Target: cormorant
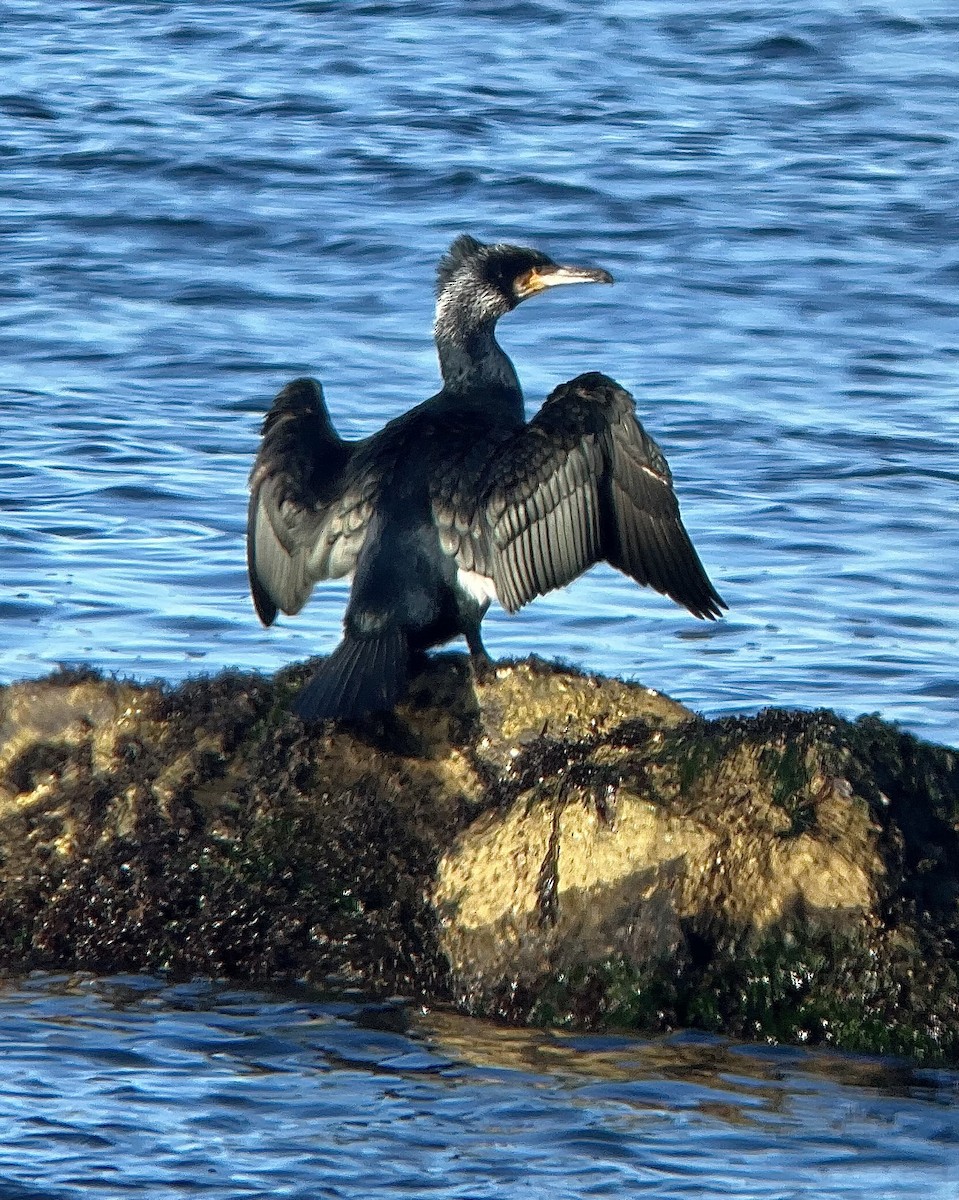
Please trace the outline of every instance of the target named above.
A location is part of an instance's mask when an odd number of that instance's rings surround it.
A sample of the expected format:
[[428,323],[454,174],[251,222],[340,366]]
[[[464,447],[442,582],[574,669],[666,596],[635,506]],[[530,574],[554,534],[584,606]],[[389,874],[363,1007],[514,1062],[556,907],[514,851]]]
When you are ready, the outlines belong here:
[[475,672],[483,676],[491,665],[480,638],[480,623],[494,596],[509,613],[574,579],[601,559],[685,606],[697,617],[715,619],[726,606],[711,584],[684,529],[665,457],[637,420],[632,395],[598,372],[586,373],[556,388],[528,424],[517,374],[493,335],[497,320],[532,295],[560,284],[613,282],[608,271],[561,265],[535,250],[504,244],[483,244],[464,234],[454,241],[438,266],[435,335],[443,383],[442,390],[366,439],[342,440],[332,427],[319,382],[308,378],[294,380],[279,393],[263,423],[262,440],[250,479],[248,566],[254,605],[263,624],[300,610],[318,580],[352,577],[342,640],[301,692],[294,708],[303,719],[351,718],[391,709],[403,695],[415,655],[460,635],[465,635]]

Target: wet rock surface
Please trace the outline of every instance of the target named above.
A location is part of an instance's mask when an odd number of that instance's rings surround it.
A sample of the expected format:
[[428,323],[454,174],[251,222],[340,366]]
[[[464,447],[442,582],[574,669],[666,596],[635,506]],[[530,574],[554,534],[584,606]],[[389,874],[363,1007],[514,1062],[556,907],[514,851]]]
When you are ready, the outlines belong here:
[[258,979],[292,977],[405,994],[511,1020],[651,1029],[690,1025],[752,1038],[822,1043],[938,1061],[959,1061],[959,756],[870,717],[849,723],[827,712],[768,711],[755,717],[706,721],[651,690],[531,661],[500,665],[493,680],[474,689],[465,659],[451,655],[434,658],[397,714],[350,725],[306,728],[287,709],[305,667],[268,677],[225,674],[164,690],[73,672],[0,690],[0,967],[151,971]]

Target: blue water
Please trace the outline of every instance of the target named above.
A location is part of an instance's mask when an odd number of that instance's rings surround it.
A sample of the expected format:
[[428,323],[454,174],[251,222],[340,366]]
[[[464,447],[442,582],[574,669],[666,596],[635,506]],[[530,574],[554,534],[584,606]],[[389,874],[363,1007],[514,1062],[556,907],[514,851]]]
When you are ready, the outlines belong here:
[[[43,4],[6,0],[0,6],[0,535],[3,539],[1,681],[84,661],[141,680],[235,667],[268,671],[334,645],[345,591],[326,587],[300,617],[263,631],[248,600],[242,554],[246,481],[262,414],[281,384],[304,371],[321,377],[339,430],[361,436],[437,388],[431,333],[433,268],[454,234],[533,243],[565,261],[601,264],[617,276],[616,288],[571,290],[528,303],[500,327],[533,406],[560,380],[601,368],[629,387],[673,467],[688,527],[731,613],[708,626],[605,569],[511,617],[491,612],[485,634],[494,655],[539,653],[640,680],[712,715],[780,704],[879,712],[930,738],[958,742],[959,538],[959,12],[952,1],[784,4],[744,0],[371,2]],[[957,1075],[682,1036],[655,1043],[540,1036],[425,1018],[407,1035],[364,1030],[351,1006],[146,981],[60,983],[40,978],[0,998],[0,1191],[11,1196],[547,1197],[955,1198],[959,1191]]]
[[0,83],[0,507],[4,547],[2,681],[42,674],[59,663],[88,662],[129,677],[175,679],[228,666],[269,670],[333,647],[346,592],[327,585],[300,616],[263,631],[248,600],[243,561],[245,485],[261,415],[282,383],[302,372],[321,377],[339,430],[364,435],[438,386],[431,336],[433,268],[455,233],[533,243],[561,260],[602,264],[616,275],[616,288],[571,290],[530,302],[500,326],[533,406],[560,380],[601,368],[628,386],[674,468],[686,523],[731,613],[710,626],[604,568],[512,618],[494,610],[485,628],[494,655],[538,653],[645,682],[710,715],[779,705],[877,711],[932,739],[959,742],[957,655],[959,632],[959,206],[959,13],[952,2],[812,3],[534,0],[419,3],[59,3],[3,2]]
[[410,1027],[398,1033],[357,1002],[324,1000],[293,992],[280,996],[205,984],[170,986],[151,978],[72,979],[38,976],[0,991],[0,1121],[0,1193],[5,1197],[64,1200],[78,1197],[237,1200],[242,1197],[339,1198],[394,1197],[483,1200],[650,1197],[654,1200],[735,1197],[739,1200],[954,1200],[959,1191],[959,1075],[827,1054],[728,1043],[715,1037],[681,1035],[652,1041],[511,1031],[437,1014],[410,1014]]

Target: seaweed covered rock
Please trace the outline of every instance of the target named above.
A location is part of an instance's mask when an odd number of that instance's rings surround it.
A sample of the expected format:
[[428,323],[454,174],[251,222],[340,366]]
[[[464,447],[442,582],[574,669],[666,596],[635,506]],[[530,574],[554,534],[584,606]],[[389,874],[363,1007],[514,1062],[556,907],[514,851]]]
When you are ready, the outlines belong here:
[[6,969],[161,970],[263,979],[293,977],[395,991],[511,1020],[657,1028],[688,1024],[750,1037],[817,1042],[950,1061],[959,1060],[959,754],[916,739],[872,717],[851,724],[828,713],[767,712],[756,717],[705,721],[657,692],[530,661],[501,665],[492,680],[474,689],[463,657],[433,658],[398,713],[348,725],[305,728],[287,709],[302,667],[268,678],[227,673],[174,688],[144,687],[79,672],[0,689],[0,966]]

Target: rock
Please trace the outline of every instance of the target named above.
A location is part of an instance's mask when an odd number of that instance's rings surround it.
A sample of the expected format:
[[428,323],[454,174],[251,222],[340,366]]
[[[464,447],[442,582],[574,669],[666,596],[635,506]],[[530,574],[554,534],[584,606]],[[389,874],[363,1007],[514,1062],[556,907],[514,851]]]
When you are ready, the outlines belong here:
[[829,713],[764,712],[757,717],[705,721],[657,692],[532,661],[500,665],[493,680],[474,689],[463,657],[434,657],[397,714],[308,731],[287,709],[305,667],[267,678],[228,673],[165,690],[75,672],[0,689],[0,965],[9,972],[42,968],[292,978],[418,998],[515,1021],[656,1029],[690,1025],[749,1038],[810,1042],[950,1063],[959,1060],[959,753],[915,739],[874,717],[848,723]]

